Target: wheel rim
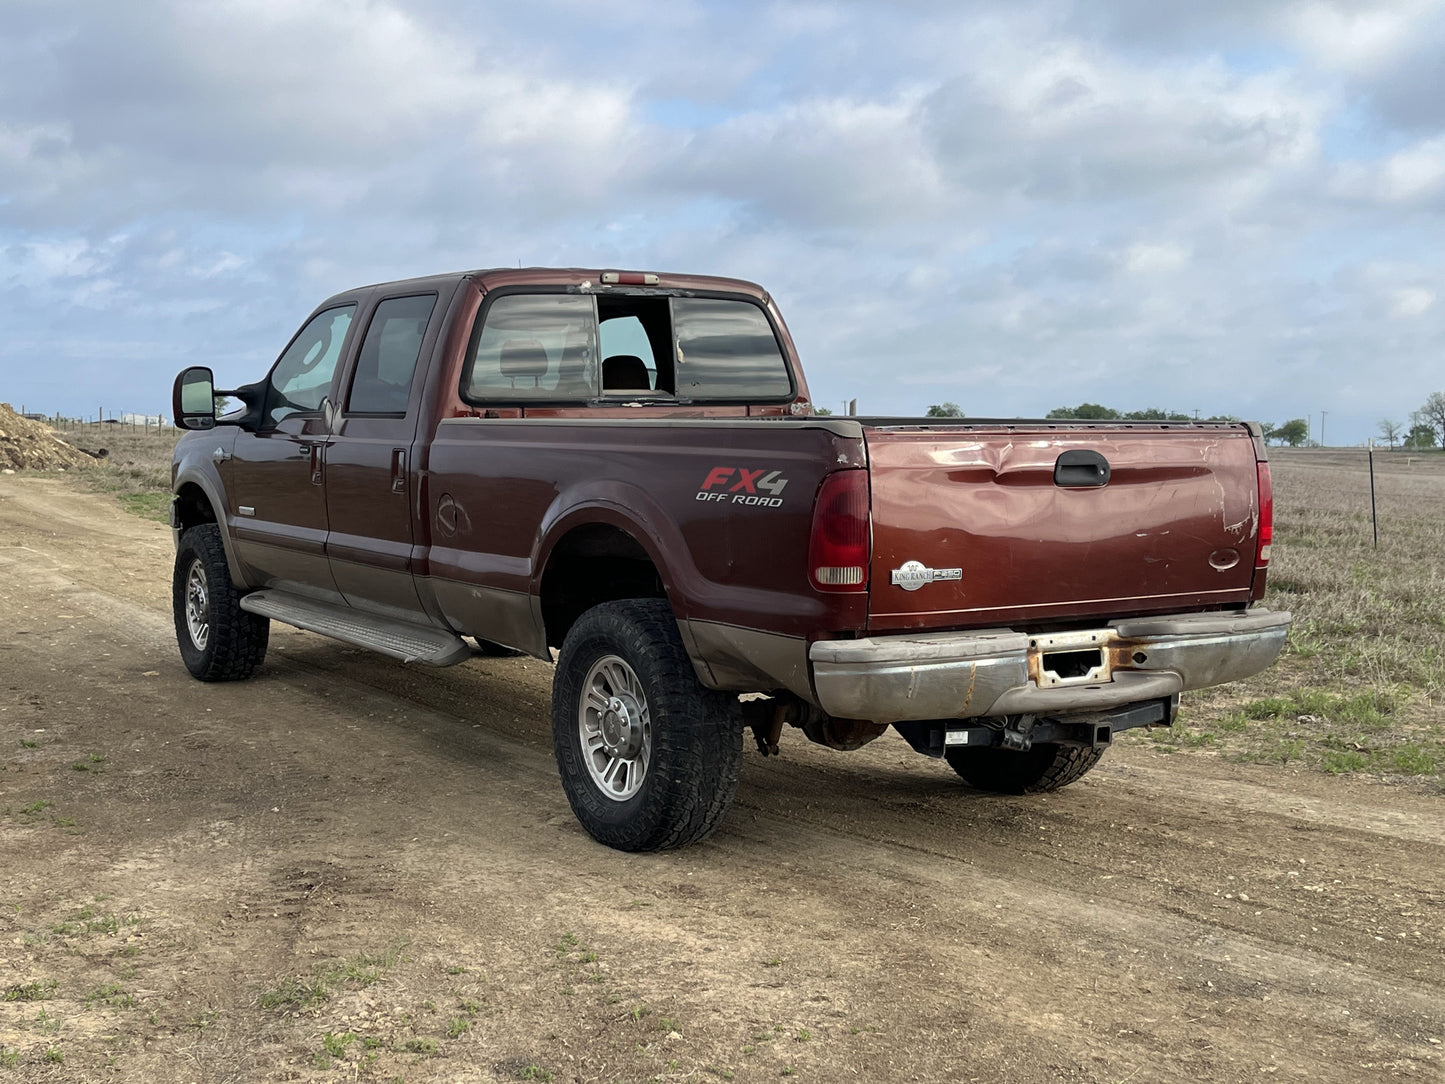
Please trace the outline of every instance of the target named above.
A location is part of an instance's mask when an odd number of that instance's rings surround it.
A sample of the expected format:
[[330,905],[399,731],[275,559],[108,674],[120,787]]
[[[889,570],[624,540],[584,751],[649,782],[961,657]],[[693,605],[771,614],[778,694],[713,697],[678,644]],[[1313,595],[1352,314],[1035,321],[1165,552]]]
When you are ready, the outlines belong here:
[[614,655],[607,655],[594,662],[585,676],[578,712],[578,727],[584,760],[593,781],[604,796],[615,801],[624,801],[636,794],[646,778],[651,750],[650,711],[640,680],[626,660]]
[[185,615],[188,632],[192,642],[197,650],[204,651],[208,645],[210,632],[208,587],[203,563],[198,559],[192,562],[187,573],[185,589]]

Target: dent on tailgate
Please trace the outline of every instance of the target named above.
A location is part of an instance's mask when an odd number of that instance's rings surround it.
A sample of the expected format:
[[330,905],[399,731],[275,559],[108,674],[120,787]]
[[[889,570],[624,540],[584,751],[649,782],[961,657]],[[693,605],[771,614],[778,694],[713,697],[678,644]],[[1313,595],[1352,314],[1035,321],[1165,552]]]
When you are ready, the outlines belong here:
[[[979,426],[941,429],[870,428],[866,432],[872,485],[873,545],[869,628],[874,630],[961,627],[1087,617],[1094,619],[1248,603],[1259,517],[1254,444],[1246,427],[1076,430]],[[1106,484],[1064,487],[1056,483],[1056,464],[1067,451],[1066,463],[1090,459],[1076,453],[1095,452],[1109,464]]]

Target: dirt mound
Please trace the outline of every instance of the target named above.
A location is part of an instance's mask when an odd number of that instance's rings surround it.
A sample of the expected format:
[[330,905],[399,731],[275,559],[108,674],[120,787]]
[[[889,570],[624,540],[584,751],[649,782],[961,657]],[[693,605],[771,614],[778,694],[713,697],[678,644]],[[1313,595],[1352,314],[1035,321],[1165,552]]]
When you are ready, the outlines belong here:
[[22,417],[14,411],[10,404],[0,403],[0,470],[61,470],[88,466],[94,462],[94,457],[62,440],[48,424]]

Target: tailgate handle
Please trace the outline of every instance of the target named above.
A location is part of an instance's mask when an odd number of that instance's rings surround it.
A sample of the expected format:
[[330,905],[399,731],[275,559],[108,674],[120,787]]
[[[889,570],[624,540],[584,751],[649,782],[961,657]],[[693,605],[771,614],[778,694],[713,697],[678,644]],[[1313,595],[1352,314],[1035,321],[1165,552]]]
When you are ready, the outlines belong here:
[[1054,483],[1058,486],[1068,488],[1101,487],[1108,483],[1112,471],[1106,458],[1096,451],[1084,449],[1072,449],[1062,452],[1056,461],[1054,471]]

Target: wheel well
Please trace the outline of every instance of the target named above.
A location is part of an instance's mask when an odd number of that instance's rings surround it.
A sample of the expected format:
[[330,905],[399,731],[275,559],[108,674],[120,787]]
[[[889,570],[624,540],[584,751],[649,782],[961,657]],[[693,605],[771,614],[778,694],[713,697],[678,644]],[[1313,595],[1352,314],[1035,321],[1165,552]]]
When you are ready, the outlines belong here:
[[195,483],[186,483],[179,489],[174,501],[176,525],[183,530],[200,524],[218,522],[216,515],[203,489]]
[[661,576],[645,550],[630,534],[611,526],[596,524],[573,529],[552,550],[542,579],[541,602],[548,646],[559,647],[575,621],[587,610],[603,602],[633,598],[667,598]]

